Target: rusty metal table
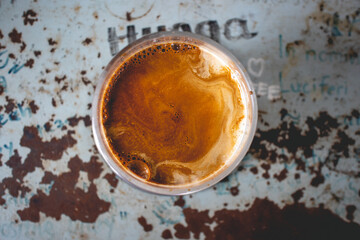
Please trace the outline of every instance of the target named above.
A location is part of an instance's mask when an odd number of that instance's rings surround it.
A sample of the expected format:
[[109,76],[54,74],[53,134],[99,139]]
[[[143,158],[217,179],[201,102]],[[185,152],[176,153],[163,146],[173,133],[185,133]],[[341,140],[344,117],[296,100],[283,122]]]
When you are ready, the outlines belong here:
[[[80,1],[0,1],[0,239],[286,239],[360,239],[360,233],[360,80],[360,14],[359,1],[260,0],[224,1]],[[130,42],[147,33],[172,29],[196,32],[212,38],[230,50],[244,65],[252,78],[258,98],[259,114],[258,128],[250,150],[236,171],[215,186],[202,192],[182,197],[157,196],[134,189],[118,179],[103,162],[97,151],[92,138],[90,117],[93,92],[100,74],[113,55]]]

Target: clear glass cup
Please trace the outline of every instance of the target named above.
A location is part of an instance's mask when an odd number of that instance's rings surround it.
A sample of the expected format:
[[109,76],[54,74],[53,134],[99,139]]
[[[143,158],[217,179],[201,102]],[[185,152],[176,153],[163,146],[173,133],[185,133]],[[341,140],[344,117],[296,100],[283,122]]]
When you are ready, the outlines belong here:
[[[255,93],[250,78],[242,64],[225,48],[209,38],[196,34],[185,32],[171,31],[173,32],[160,32],[147,35],[130,44],[119,52],[109,63],[101,75],[95,92],[92,107],[92,127],[95,143],[101,155],[112,171],[124,181],[142,190],[153,193],[164,195],[181,195],[190,194],[207,188],[215,184],[230,174],[239,164],[247,152],[249,148],[255,133],[257,121],[257,103]],[[151,46],[163,43],[171,43],[173,42],[181,42],[191,44],[200,48],[214,55],[225,63],[232,71],[232,76],[239,83],[244,109],[245,116],[241,123],[244,124],[242,133],[239,137],[235,150],[224,166],[218,171],[200,181],[179,185],[163,185],[147,181],[126,169],[113,155],[106,140],[105,131],[101,121],[101,102],[103,98],[106,87],[113,77],[118,67],[122,65],[125,60],[141,50]]]

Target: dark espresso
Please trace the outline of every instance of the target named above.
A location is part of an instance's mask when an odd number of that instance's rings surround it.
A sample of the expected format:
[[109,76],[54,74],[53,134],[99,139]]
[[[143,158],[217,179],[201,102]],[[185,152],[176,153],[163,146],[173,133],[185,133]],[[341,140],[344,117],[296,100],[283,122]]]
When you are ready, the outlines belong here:
[[115,158],[129,171],[150,182],[167,185],[178,185],[200,181],[220,171],[232,154],[239,138],[240,124],[244,116],[244,109],[239,84],[232,77],[231,69],[216,57],[197,46],[179,42],[157,45],[142,50],[125,60],[107,86],[101,105],[101,117],[107,141]]

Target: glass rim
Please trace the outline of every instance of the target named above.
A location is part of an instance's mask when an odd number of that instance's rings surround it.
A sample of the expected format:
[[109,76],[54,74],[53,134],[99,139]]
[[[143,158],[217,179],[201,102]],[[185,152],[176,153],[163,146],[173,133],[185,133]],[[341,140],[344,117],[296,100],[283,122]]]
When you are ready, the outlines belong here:
[[[235,56],[223,46],[207,37],[188,32],[172,31],[164,31],[146,35],[139,39],[129,44],[113,57],[100,76],[96,88],[93,99],[92,108],[92,125],[93,137],[97,148],[102,158],[116,175],[122,180],[137,188],[147,192],[163,195],[168,195],[170,196],[191,194],[208,188],[214,185],[230,174],[240,163],[249,149],[255,134],[258,116],[256,95],[247,71]],[[239,72],[243,81],[237,80],[241,88],[250,94],[245,94],[247,98],[245,103],[249,113],[244,118],[251,118],[246,120],[250,127],[245,129],[244,137],[240,146],[239,145],[232,155],[233,156],[226,161],[231,163],[214,173],[195,183],[189,183],[181,185],[174,185],[156,184],[145,180],[132,173],[123,166],[114,158],[106,139],[100,117],[101,115],[103,94],[108,84],[118,69],[122,62],[126,60],[125,56],[131,56],[142,49],[155,44],[167,43],[172,42],[187,42],[196,46],[207,48],[209,51],[216,50],[215,56],[220,54],[227,58],[227,62],[234,65],[230,68]]]

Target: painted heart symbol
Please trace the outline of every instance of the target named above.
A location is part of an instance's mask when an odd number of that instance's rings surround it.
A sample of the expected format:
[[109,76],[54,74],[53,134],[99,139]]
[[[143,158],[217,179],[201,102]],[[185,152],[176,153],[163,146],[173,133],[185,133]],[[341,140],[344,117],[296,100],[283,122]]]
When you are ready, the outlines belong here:
[[[257,58],[250,58],[248,61],[247,68],[248,66],[248,72],[252,75],[256,77],[261,77],[262,74],[264,69],[264,59],[260,58],[256,59]],[[257,69],[259,70],[256,71],[256,69]],[[254,69],[255,68],[255,71]]]

